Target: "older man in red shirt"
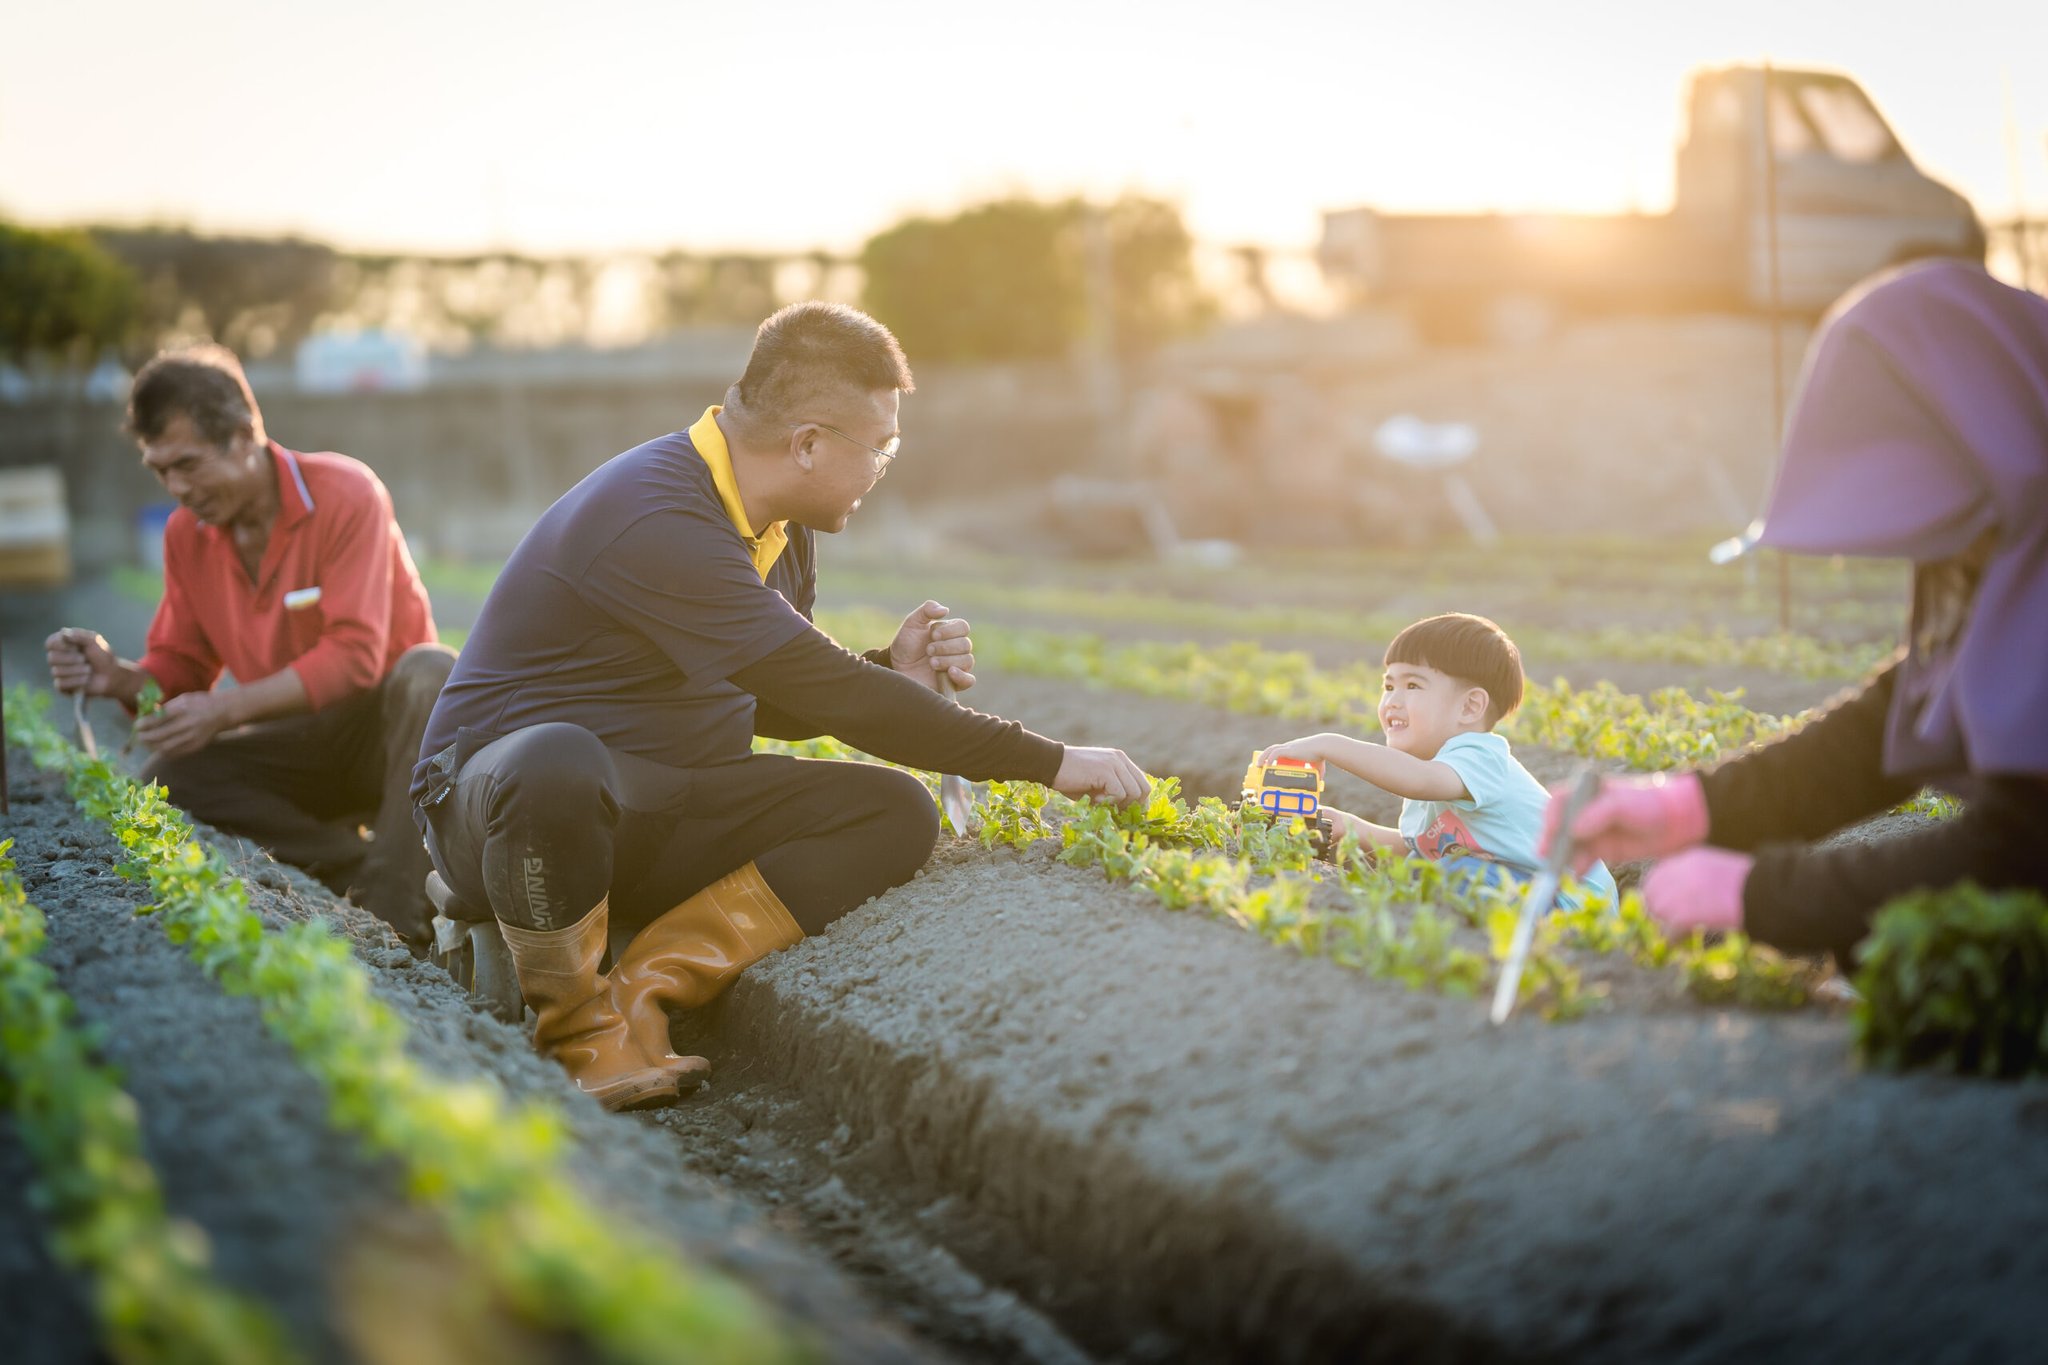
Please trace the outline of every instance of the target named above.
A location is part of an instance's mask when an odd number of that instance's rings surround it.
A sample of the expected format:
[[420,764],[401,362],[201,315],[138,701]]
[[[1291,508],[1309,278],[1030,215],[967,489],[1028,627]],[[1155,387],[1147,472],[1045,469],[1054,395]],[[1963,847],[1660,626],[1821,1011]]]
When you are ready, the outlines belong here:
[[[66,627],[46,641],[53,682],[60,692],[112,697],[133,711],[150,681],[162,689],[162,708],[137,720],[136,733],[154,752],[145,772],[196,818],[256,842],[356,898],[410,940],[425,940],[430,912],[422,890],[427,864],[412,822],[407,786],[427,718],[455,655],[437,642],[429,604],[382,483],[365,465],[339,454],[296,453],[267,438],[260,412],[233,353],[211,346],[161,354],[136,375],[127,420],[146,464],[180,504],[165,528],[165,589],[140,660],[119,659],[93,630]],[[237,686],[215,687],[226,672]]]

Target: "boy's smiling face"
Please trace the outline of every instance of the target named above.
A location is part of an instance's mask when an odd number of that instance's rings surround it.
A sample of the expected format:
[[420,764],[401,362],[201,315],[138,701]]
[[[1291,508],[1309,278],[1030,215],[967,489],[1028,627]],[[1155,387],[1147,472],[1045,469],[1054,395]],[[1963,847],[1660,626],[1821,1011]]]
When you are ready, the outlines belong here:
[[1378,716],[1389,747],[1425,760],[1433,759],[1443,744],[1457,734],[1482,730],[1488,702],[1486,692],[1427,665],[1399,663],[1386,667]]

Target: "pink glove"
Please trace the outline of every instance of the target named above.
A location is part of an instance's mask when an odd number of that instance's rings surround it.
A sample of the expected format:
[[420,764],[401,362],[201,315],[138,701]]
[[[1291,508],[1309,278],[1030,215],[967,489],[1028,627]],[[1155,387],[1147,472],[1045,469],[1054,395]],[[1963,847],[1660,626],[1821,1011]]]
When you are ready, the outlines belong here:
[[1643,880],[1641,891],[1644,908],[1671,928],[1684,932],[1692,929],[1739,930],[1743,922],[1743,891],[1754,860],[1749,855],[1711,848],[1689,850],[1653,865]]
[[[1703,787],[1695,773],[1637,778],[1607,778],[1573,823],[1573,870],[1583,874],[1596,860],[1612,864],[1667,856],[1704,842],[1710,822]],[[1552,787],[1540,847],[1548,855],[1569,793],[1569,785]]]

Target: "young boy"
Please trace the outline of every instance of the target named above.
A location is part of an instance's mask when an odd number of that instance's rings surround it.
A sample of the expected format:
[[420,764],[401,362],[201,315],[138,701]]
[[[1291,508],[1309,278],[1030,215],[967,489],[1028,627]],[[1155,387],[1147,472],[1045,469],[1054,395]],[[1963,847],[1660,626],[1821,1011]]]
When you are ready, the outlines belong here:
[[[1332,764],[1404,799],[1398,829],[1379,826],[1346,812],[1325,806],[1339,837],[1348,829],[1370,847],[1420,855],[1493,878],[1532,876],[1543,864],[1538,848],[1549,793],[1511,754],[1508,741],[1492,732],[1522,701],[1524,682],[1519,650],[1493,621],[1457,612],[1428,618],[1403,629],[1384,655],[1384,692],[1377,711],[1387,743],[1374,743],[1332,733],[1312,735],[1267,749],[1261,759],[1288,757]],[[1580,877],[1577,892],[1614,902],[1617,888],[1606,867],[1596,863]],[[1562,899],[1578,904],[1570,888]]]

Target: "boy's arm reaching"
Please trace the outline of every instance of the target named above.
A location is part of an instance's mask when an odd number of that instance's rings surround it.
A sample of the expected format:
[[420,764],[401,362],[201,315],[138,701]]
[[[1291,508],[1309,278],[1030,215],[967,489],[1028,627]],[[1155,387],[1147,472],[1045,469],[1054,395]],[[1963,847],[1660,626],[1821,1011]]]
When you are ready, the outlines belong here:
[[1389,747],[1333,733],[1321,733],[1270,747],[1261,754],[1262,763],[1285,757],[1332,764],[1396,796],[1414,800],[1443,801],[1470,800],[1470,796],[1455,768],[1440,761],[1420,759]]
[[1360,843],[1369,847],[1404,853],[1408,851],[1406,840],[1398,830],[1375,824],[1361,817],[1334,807],[1323,805],[1319,810],[1330,817],[1336,837],[1340,840],[1347,831],[1357,838]]

